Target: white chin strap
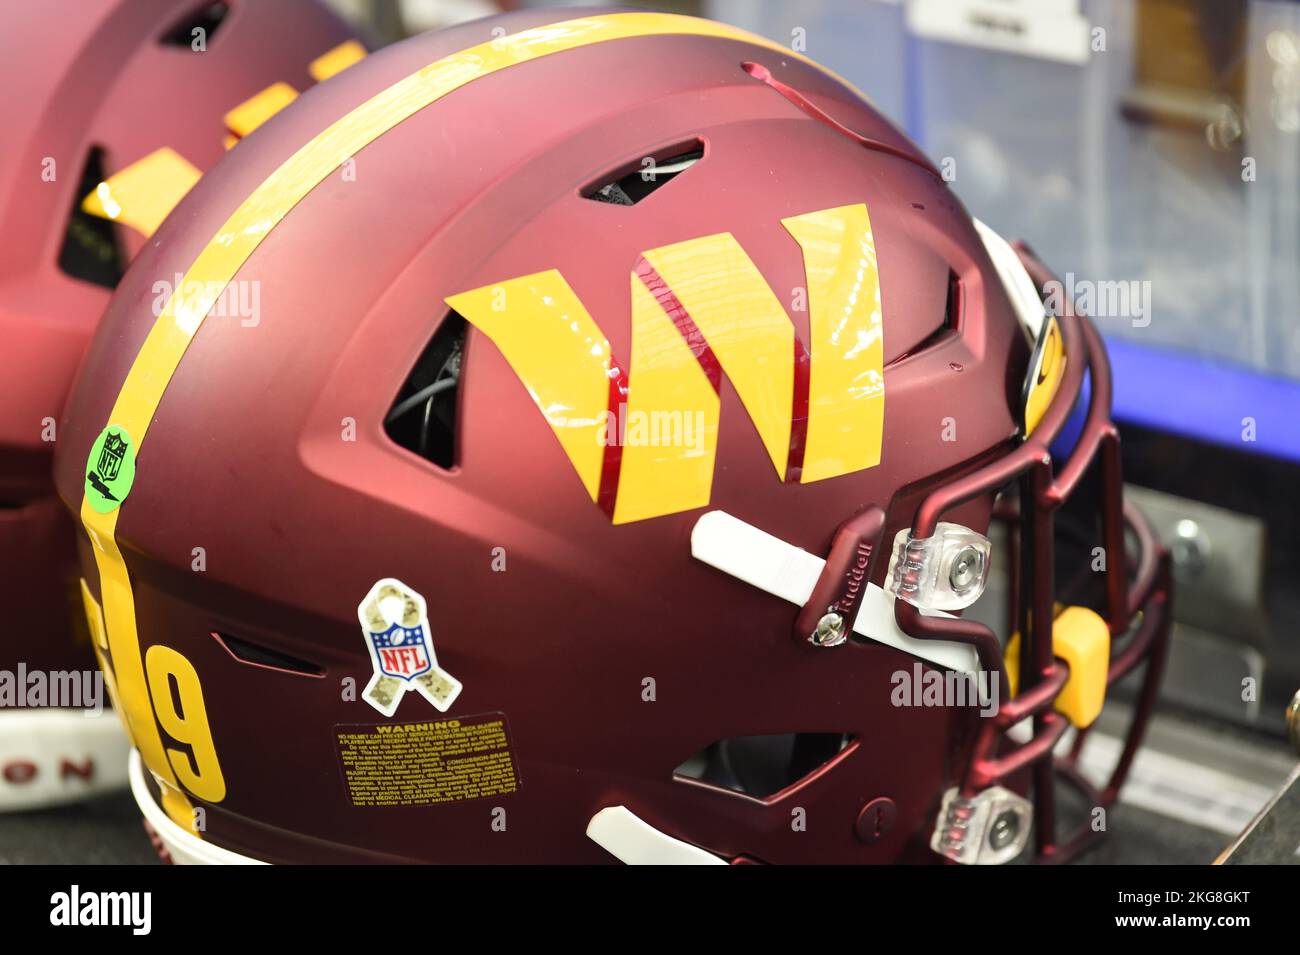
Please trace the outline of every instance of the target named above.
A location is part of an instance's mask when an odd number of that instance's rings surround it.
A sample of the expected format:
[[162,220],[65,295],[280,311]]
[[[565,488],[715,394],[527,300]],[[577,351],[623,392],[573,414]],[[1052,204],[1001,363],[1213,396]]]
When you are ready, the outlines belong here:
[[[691,544],[693,557],[766,592],[801,607],[809,600],[825,564],[824,560],[741,520],[719,509],[702,515],[692,531]],[[875,584],[867,583],[852,630],[863,637],[895,648],[949,670],[979,674],[978,656],[971,645],[957,642],[916,639],[903,632],[896,622],[894,611],[894,597]],[[926,615],[950,616],[938,611],[921,611]]]
[[622,805],[603,808],[593,816],[586,829],[586,835],[623,863],[631,865],[727,865],[725,860],[698,847],[674,838],[647,823]]

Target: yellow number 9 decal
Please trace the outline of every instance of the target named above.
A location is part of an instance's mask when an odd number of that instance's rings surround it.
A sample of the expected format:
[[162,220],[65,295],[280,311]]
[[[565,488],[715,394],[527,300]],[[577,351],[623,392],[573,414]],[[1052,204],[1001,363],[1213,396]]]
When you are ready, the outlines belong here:
[[[191,663],[177,651],[162,645],[152,645],[145,654],[145,666],[156,717],[163,730],[174,739],[189,746],[193,755],[193,766],[185,751],[169,748],[165,751],[178,779],[189,791],[199,798],[212,803],[220,802],[225,797],[226,787],[214,746],[198,675]],[[180,705],[179,713],[171,689],[174,680]]]

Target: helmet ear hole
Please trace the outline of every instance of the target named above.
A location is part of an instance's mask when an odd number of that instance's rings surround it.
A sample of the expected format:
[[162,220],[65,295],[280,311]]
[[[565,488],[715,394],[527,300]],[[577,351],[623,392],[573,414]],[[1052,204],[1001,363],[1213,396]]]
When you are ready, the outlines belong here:
[[772,797],[799,784],[834,759],[849,746],[853,737],[844,733],[789,733],[762,736],[736,737],[716,741],[681,764],[675,771],[674,778],[697,781],[708,786],[762,800]]
[[395,443],[444,469],[450,469],[455,465],[457,446],[457,411],[460,375],[466,330],[466,321],[454,311],[445,316],[410,374],[385,418],[385,431]]

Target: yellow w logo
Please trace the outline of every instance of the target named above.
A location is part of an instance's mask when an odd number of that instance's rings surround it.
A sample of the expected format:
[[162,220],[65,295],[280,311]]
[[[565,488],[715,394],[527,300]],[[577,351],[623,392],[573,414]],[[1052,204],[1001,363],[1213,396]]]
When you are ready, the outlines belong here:
[[[719,233],[643,252],[631,276],[632,353],[626,373],[614,359],[607,339],[558,270],[535,273],[448,297],[447,304],[492,340],[515,371],[552,428],[590,496],[619,524],[707,506],[714,468],[722,375],[731,382],[763,441],[779,479],[806,483],[873,467],[880,459],[884,403],[882,325],[877,261],[867,208],[859,203],[781,220],[803,253],[811,336],[806,350],[780,301],[731,233]],[[626,440],[625,422],[672,422],[677,442]]]

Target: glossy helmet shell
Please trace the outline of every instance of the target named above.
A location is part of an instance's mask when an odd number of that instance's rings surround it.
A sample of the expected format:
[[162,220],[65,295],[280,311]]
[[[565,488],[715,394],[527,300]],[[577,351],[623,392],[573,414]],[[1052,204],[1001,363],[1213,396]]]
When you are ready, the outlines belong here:
[[[331,164],[317,184],[283,179],[295,201],[257,224],[266,234],[230,275],[232,286],[258,295],[257,320],[212,314],[197,327],[147,422],[130,497],[114,514],[110,532],[130,577],[132,633],[111,632],[125,617],[101,582],[107,557],[83,539],[82,567],[105,611],[121,693],[134,695],[156,775],[172,776],[206,812],[205,841],[264,861],[419,860],[443,862],[612,861],[583,831],[600,808],[623,805],[660,830],[724,857],[808,863],[935,859],[927,845],[942,791],[954,783],[980,719],[973,709],[894,707],[890,675],[913,668],[913,656],[869,639],[824,652],[791,637],[797,608],[691,557],[692,531],[704,511],[718,508],[814,554],[825,554],[837,526],[873,503],[886,511],[885,541],[908,526],[925,489],[1003,453],[1015,441],[1031,345],[970,217],[918,149],[841,80],[769,42],[684,17],[553,11],[514,14],[412,39],[377,53],[283,111],[194,189],[125,279],[90,350],[64,419],[57,468],[59,491],[74,514],[82,510],[87,456],[131,373],[140,382],[155,279],[187,272],[208,246],[238,244],[233,215],[271,177],[302,175],[290,157],[375,97],[444,58],[473,75],[501,37],[581,32],[572,22],[651,16],[662,30],[582,45],[478,75]],[[754,263],[807,343],[810,313],[791,304],[810,279],[784,218],[862,203],[868,208],[879,270],[885,409],[879,465],[811,483],[783,481],[729,378],[722,377],[716,461],[708,504],[620,524],[588,490],[502,348],[472,325],[466,335],[455,404],[453,462],[443,468],[389,437],[384,421],[459,294],[552,269],[562,273],[623,362],[633,352],[629,281],[644,251],[728,232]],[[446,719],[503,713],[518,774],[517,791],[427,807],[355,807],[344,783],[336,737],[349,726],[384,722],[359,694],[373,670],[358,623],[358,603],[383,578],[397,578],[425,597],[439,664],[464,684]],[[674,769],[719,739],[788,734],[844,734],[852,742],[818,770],[761,799],[683,778]],[[183,656],[200,688],[218,771],[200,779],[153,717],[141,659]],[[592,200],[593,188],[698,143],[703,158],[631,206]],[[882,795],[898,807],[893,827],[879,839],[854,835],[863,804]],[[948,519],[986,530],[992,494],[955,508]],[[415,693],[407,693],[391,723],[445,718]],[[495,807],[505,809],[506,831],[492,830]],[[888,560],[879,559],[869,573],[882,584]]]
[[[313,60],[354,36],[347,26],[315,0],[231,0],[218,4],[197,0],[50,0],[39,3],[11,3],[0,8],[0,77],[7,92],[2,113],[6,147],[0,154],[0,338],[4,342],[5,374],[0,377],[0,602],[8,615],[0,634],[0,668],[21,659],[34,667],[59,669],[89,661],[88,647],[75,645],[69,627],[83,619],[75,565],[73,532],[53,492],[51,473],[54,428],[84,349],[109,300],[119,270],[147,241],[140,232],[75,211],[97,180],[119,172],[165,146],[199,170],[207,170],[226,153],[224,114],[278,81],[302,90],[315,82],[308,69]],[[205,29],[206,50],[192,49],[192,26]]]

